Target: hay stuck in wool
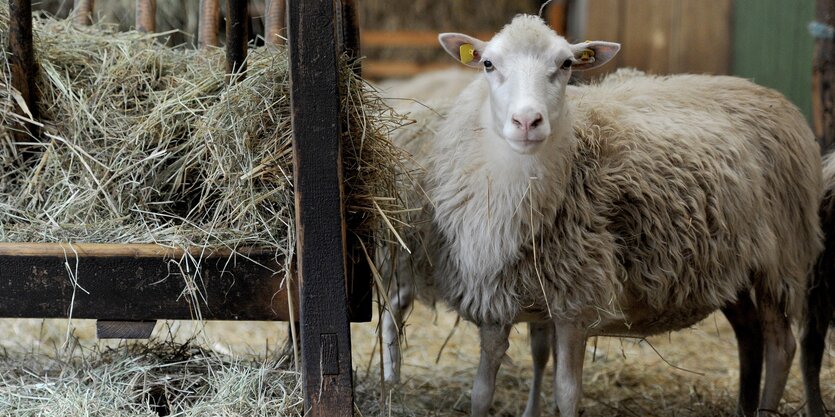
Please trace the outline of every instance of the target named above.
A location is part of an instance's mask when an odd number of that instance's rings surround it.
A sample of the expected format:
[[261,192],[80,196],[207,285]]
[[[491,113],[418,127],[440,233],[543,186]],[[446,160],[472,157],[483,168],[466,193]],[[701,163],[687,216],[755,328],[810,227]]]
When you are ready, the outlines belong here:
[[[294,207],[288,59],[285,48],[251,48],[246,79],[227,87],[223,49],[201,51],[166,47],[157,42],[160,35],[116,31],[107,26],[77,27],[68,22],[45,18],[34,21],[36,59],[41,67],[37,77],[41,134],[24,147],[13,142],[12,130],[18,117],[13,112],[7,53],[0,57],[3,68],[0,84],[0,242],[153,243],[178,247],[188,246],[238,248],[245,246],[270,247],[290,260],[294,247]],[[351,231],[366,237],[383,228],[380,215],[397,209],[393,170],[401,157],[388,141],[388,132],[401,121],[346,64],[341,67],[344,127],[343,150],[348,212],[359,212],[362,222]],[[0,42],[7,45],[8,28],[7,1],[0,1]],[[24,149],[33,155],[21,157]]]

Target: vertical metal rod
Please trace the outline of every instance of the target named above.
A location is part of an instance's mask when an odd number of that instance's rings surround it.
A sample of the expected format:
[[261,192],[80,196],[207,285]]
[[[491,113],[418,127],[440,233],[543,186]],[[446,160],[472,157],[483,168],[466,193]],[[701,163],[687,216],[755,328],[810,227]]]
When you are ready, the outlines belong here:
[[[355,0],[340,0],[341,6],[342,52],[347,53],[352,66],[361,55],[360,44],[360,37],[358,8]],[[357,75],[361,75],[361,67],[357,66],[353,66]]]
[[267,0],[267,7],[265,19],[265,39],[267,43],[275,45],[281,45],[285,44],[285,40],[282,36],[286,37],[286,0]]
[[219,4],[219,0],[200,0],[200,13],[198,35],[198,46],[202,48],[219,45],[218,39],[219,13],[220,8]]
[[[9,14],[10,18],[9,25],[9,63],[13,87],[19,91],[34,120],[38,118],[36,81],[37,73],[34,57],[32,26],[32,12],[30,0],[9,0]],[[21,114],[25,114],[22,108],[18,108]]]
[[[227,0],[226,39],[227,74],[241,74],[241,78],[246,70],[246,62],[248,39],[248,2],[245,0]],[[231,77],[232,80],[240,78],[238,77]]]
[[136,0],[136,29],[141,32],[151,33],[155,32],[156,6],[156,0]]
[[93,22],[93,13],[95,5],[95,0],[74,0],[73,17],[74,22],[79,25],[90,26]]

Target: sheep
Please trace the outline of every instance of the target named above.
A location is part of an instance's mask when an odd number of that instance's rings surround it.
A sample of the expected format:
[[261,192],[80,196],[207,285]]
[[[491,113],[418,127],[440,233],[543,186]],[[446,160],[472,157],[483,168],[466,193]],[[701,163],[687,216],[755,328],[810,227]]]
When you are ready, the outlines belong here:
[[[597,335],[645,336],[685,328],[721,309],[737,335],[741,370],[738,415],[773,412],[779,405],[796,345],[789,322],[799,310],[809,268],[821,248],[817,208],[822,194],[819,150],[802,114],[779,93],[735,77],[698,75],[632,76],[595,85],[566,87],[572,71],[595,69],[616,56],[619,44],[599,41],[570,44],[536,16],[518,15],[488,42],[455,32],[438,35],[443,49],[468,66],[482,68],[484,74],[461,93],[432,140],[423,181],[431,209],[430,244],[434,286],[446,304],[479,327],[481,356],[471,394],[471,415],[486,416],[493,398],[496,375],[508,345],[508,333],[516,322],[528,322],[534,366],[532,387],[524,416],[540,415],[539,390],[553,340],[556,403],[562,416],[577,416],[582,391],[581,378],[586,338]],[[764,356],[766,375],[761,398],[759,386]]]
[[825,158],[823,165],[824,197],[819,210],[824,238],[824,248],[815,265],[809,282],[801,340],[801,366],[807,400],[806,405],[808,417],[825,417],[826,413],[822,399],[820,387],[820,373],[827,332],[834,319],[835,304],[835,155],[831,154]]

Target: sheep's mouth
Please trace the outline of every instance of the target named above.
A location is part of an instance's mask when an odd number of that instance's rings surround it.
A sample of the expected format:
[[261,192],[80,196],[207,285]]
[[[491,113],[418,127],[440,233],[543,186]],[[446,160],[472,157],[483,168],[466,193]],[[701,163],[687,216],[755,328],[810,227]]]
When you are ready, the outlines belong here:
[[525,139],[508,139],[507,141],[512,148],[519,153],[528,154],[533,152],[544,142],[544,138],[542,139],[533,139],[527,138]]

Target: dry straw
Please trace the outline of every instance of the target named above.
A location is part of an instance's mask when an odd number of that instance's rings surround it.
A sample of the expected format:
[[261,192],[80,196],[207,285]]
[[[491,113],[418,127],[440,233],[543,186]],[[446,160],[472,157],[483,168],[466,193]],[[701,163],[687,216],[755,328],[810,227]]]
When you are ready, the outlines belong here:
[[[38,81],[41,137],[26,146],[36,154],[31,158],[20,158],[21,144],[14,144],[10,131],[18,116],[13,114],[7,52],[0,59],[0,144],[0,241],[61,242],[154,243],[172,246],[226,247],[259,246],[272,248],[288,260],[294,249],[294,216],[288,62],[286,49],[252,48],[246,79],[229,87],[224,81],[223,50],[200,51],[164,47],[158,40],[163,34],[118,33],[108,26],[76,27],[67,21],[35,19],[35,54],[40,67]],[[360,213],[361,223],[352,232],[367,236],[387,227],[382,218],[398,209],[394,171],[401,158],[388,140],[388,133],[402,122],[361,79],[353,75],[347,65],[342,67],[344,168],[349,211]],[[7,3],[0,0],[0,42],[6,46],[8,30]]]

